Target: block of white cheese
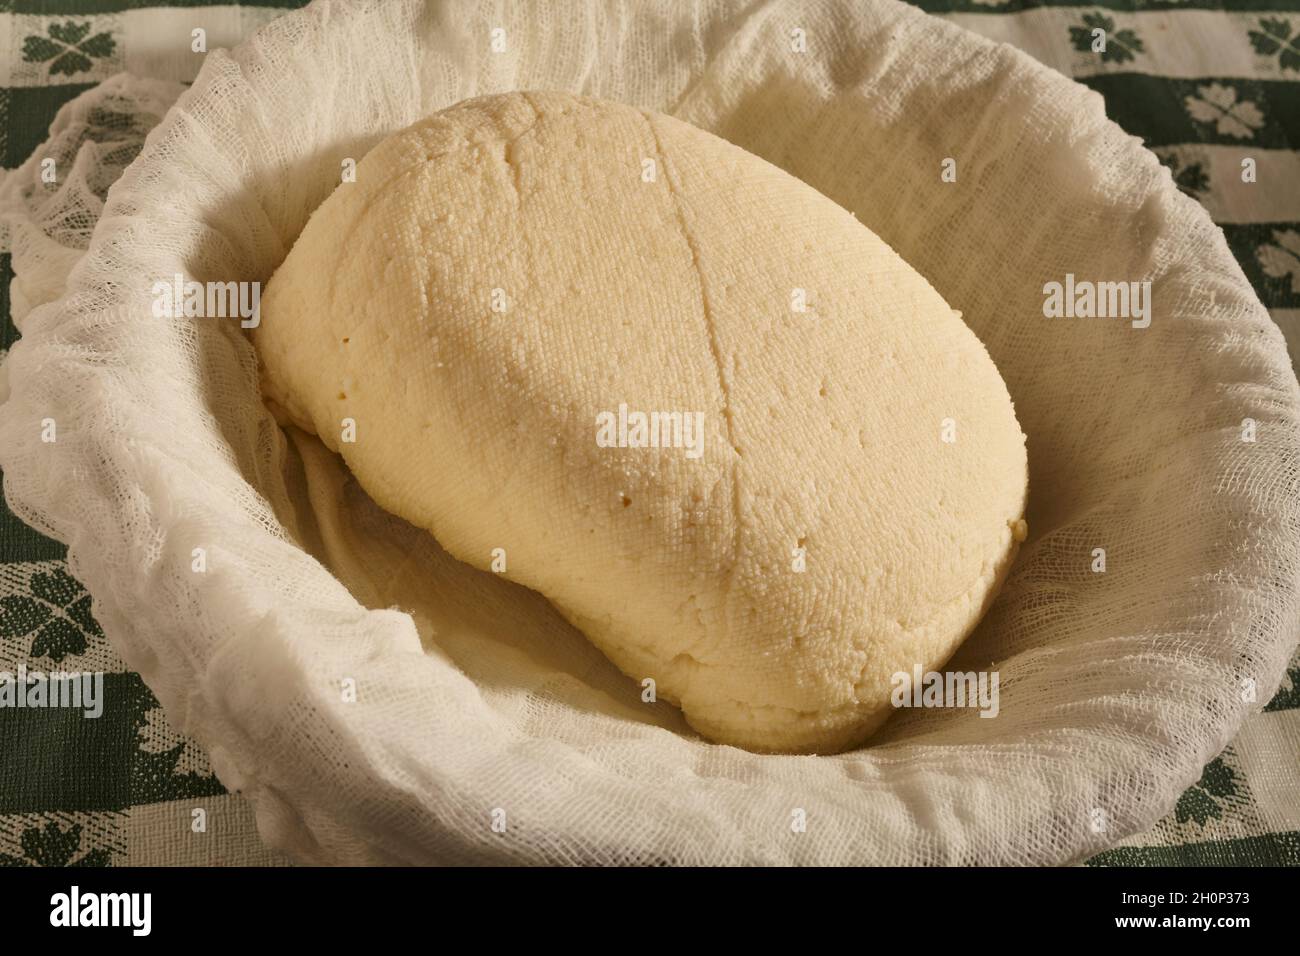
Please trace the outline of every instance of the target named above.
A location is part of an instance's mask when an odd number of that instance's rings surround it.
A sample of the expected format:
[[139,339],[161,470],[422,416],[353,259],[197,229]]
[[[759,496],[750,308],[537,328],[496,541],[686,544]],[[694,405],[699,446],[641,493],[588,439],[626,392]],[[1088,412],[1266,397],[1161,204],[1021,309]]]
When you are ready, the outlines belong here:
[[632,680],[681,707],[691,726],[714,741],[770,752],[831,752],[860,744],[889,716],[893,675],[942,666],[984,612],[1013,558],[1026,499],[1026,448],[1006,387],[982,344],[926,280],[850,214],[802,182],[732,144],[669,117],[624,105],[557,93],[516,93],[470,100],[430,117],[378,144],[315,213],[266,289],[256,336],[266,397],[286,419],[321,436],[381,506],[430,532],[460,561],[499,572],[542,593]]

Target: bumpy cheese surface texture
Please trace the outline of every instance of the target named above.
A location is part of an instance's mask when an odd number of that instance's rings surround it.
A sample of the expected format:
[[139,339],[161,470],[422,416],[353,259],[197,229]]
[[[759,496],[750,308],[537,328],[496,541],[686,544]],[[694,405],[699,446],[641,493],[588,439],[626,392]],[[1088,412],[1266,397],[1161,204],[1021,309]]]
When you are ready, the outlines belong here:
[[[1015,553],[1027,491],[1026,447],[1006,387],[980,341],[923,278],[853,216],[797,179],[739,148],[672,118],[623,105],[563,94],[528,92],[469,100],[401,131],[374,148],[316,212],[265,291],[254,340],[263,364],[263,391],[282,417],[322,437],[381,506],[430,532],[462,562],[497,571],[542,593],[635,682],[653,679],[657,696],[679,705],[693,728],[715,741],[764,752],[833,752],[863,743],[889,714],[892,675],[941,666],[985,611]],[[703,422],[702,446],[674,423]]]

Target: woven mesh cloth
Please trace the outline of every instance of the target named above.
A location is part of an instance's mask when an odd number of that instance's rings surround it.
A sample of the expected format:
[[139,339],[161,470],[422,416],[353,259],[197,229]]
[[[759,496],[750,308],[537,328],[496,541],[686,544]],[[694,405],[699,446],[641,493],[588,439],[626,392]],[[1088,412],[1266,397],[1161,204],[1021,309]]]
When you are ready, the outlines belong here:
[[[94,612],[128,664],[142,673],[175,724],[208,748],[222,782],[249,795],[265,839],[307,862],[825,863],[1054,863],[1078,860],[1153,823],[1277,686],[1300,625],[1300,393],[1281,339],[1204,210],[1178,191],[1157,159],[1105,118],[1100,98],[1022,55],[894,2],[587,4],[573,0],[526,11],[502,5],[321,2],[277,20],[235,51],[212,53],[191,89],[121,75],[69,103],[45,147],[0,187],[0,241],[15,254],[14,314],[23,336],[8,355],[0,388],[0,462],[13,511],[69,547],[69,565],[94,596]],[[451,560],[429,536],[380,511],[315,438],[279,429],[258,398],[256,357],[236,321],[155,319],[153,285],[179,274],[202,281],[266,281],[339,176],[341,163],[418,118],[470,96],[519,88],[570,90],[669,112],[768,158],[854,212],[932,282],[984,341],[1006,380],[1029,444],[1031,534],[997,603],[949,667],[999,671],[1000,715],[990,720],[964,709],[902,710],[867,749],[832,757],[760,756],[700,741],[666,704],[652,705],[540,597]],[[1152,282],[1152,324],[1044,318],[1043,284],[1066,276]],[[55,158],[58,182],[42,182],[40,159]],[[958,160],[956,184],[939,180],[946,157]],[[1107,551],[1106,573],[1091,572],[1094,548]]]

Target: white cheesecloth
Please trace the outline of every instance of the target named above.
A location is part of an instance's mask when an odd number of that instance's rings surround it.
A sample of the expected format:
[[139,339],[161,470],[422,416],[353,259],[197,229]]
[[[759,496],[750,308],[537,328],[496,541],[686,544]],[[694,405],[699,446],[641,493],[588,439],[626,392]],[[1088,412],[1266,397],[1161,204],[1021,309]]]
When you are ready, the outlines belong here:
[[[23,334],[6,359],[0,391],[0,464],[13,511],[69,548],[69,567],[94,596],[94,613],[128,664],[141,673],[174,724],[208,748],[220,779],[252,800],[263,838],[308,863],[1057,863],[1080,860],[1155,822],[1276,688],[1300,627],[1300,391],[1276,329],[1205,211],[1180,193],[1155,157],[1104,117],[1102,98],[1017,52],[893,1],[499,4],[412,2],[320,2],[276,20],[232,52],[213,51],[191,88],[121,74],[64,107],[46,145],[0,187],[0,244],[14,252],[13,314]],[[454,562],[425,534],[378,510],[314,437],[280,431],[259,400],[254,352],[235,320],[160,321],[151,314],[155,281],[268,280],[313,210],[338,183],[341,164],[412,121],[470,96],[516,89],[564,89],[669,112],[775,162],[852,211],[928,278],[984,341],[1006,380],[1029,443],[1031,535],[998,602],[949,667],[1000,672],[1000,715],[988,720],[969,709],[900,711],[868,749],[832,757],[760,756],[700,741],[668,705],[653,705],[538,596]],[[1152,281],[1153,323],[1043,318],[1043,284],[1065,277]],[[56,158],[59,183],[41,182],[41,158]],[[939,180],[946,157],[957,159],[958,183]],[[1093,548],[1106,549],[1106,573],[1091,573]]]

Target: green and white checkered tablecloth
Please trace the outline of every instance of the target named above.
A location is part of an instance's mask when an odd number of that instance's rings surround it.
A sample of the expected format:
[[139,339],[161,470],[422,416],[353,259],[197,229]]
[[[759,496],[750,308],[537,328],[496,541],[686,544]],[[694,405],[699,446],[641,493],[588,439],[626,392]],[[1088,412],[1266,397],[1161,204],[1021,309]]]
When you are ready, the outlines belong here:
[[[1109,116],[1161,156],[1181,189],[1201,202],[1220,226],[1247,276],[1285,334],[1293,357],[1300,356],[1300,0],[1109,0],[1086,5],[1064,0],[918,0],[921,7],[986,36],[1012,44],[1104,95]],[[169,728],[151,691],[118,658],[91,614],[89,594],[67,571],[64,546],[41,537],[0,506],[0,671],[35,670],[104,671],[103,716],[86,720],[78,709],[0,709],[0,865],[283,864],[287,859],[261,845],[247,802],[220,786],[202,750]],[[229,47],[297,1],[225,4],[186,0],[151,7],[138,0],[0,0],[0,167],[14,170],[41,144],[60,105],[118,71],[189,81],[198,73],[203,54],[191,52],[192,30],[205,29],[208,49]],[[1279,693],[1248,720],[1240,734],[1156,827],[1093,859],[1094,864],[1300,865],[1300,660],[1297,654]],[[18,335],[9,319],[10,256],[0,254],[0,348],[7,349]],[[1242,160],[1255,160],[1257,182],[1242,182]],[[1105,52],[1092,52],[1094,29],[1107,32]],[[206,827],[195,832],[200,808]]]

